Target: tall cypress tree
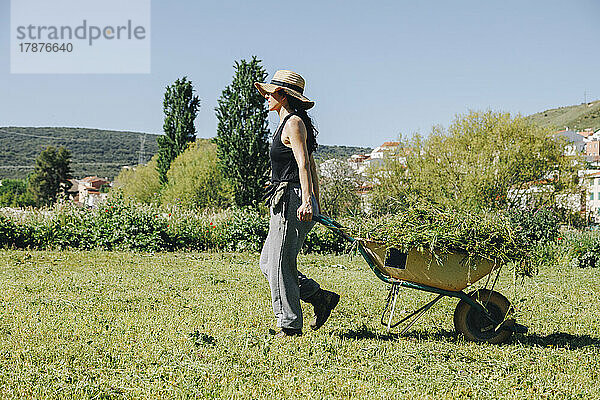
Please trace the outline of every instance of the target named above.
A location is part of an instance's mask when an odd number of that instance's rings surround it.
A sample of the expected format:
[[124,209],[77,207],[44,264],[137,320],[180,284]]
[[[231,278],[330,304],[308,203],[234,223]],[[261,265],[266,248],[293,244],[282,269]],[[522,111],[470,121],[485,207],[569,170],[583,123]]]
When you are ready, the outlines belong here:
[[267,74],[259,59],[253,56],[251,61],[242,60],[234,65],[235,72],[232,83],[223,90],[215,109],[218,122],[216,141],[219,165],[224,175],[232,184],[235,203],[239,206],[256,205],[262,196],[270,165],[269,152],[268,108],[264,99],[254,86],[254,82],[262,82],[267,78]]
[[187,76],[180,79],[176,80],[174,84],[166,87],[163,106],[165,116],[163,128],[165,134],[158,137],[157,142],[159,147],[157,161],[157,170],[159,174],[159,179],[162,185],[167,182],[167,173],[170,167],[171,163],[180,153],[184,151],[188,144],[196,140],[196,131],[194,123],[200,104],[199,98],[193,94],[194,90],[191,81],[187,80]]
[[40,206],[49,205],[55,202],[60,194],[65,194],[67,190],[71,187],[71,183],[67,180],[72,178],[70,166],[70,151],[61,145],[58,149],[52,146],[50,146],[43,150],[36,160],[36,167],[29,179],[28,189],[31,194],[36,205]]

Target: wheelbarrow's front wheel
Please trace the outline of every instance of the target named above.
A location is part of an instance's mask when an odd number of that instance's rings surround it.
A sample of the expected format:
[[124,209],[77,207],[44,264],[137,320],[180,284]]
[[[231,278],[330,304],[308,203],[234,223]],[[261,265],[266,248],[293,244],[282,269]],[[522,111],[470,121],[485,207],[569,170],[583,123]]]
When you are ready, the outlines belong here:
[[464,300],[460,300],[454,312],[454,324],[455,328],[458,332],[463,333],[466,339],[477,342],[486,342],[494,344],[502,343],[509,339],[513,332],[509,329],[505,329],[507,325],[514,324],[514,320],[508,318],[511,310],[511,306],[509,300],[498,292],[485,289],[480,289],[470,294],[469,297],[484,306],[492,318],[500,324],[499,326],[488,318],[482,311],[472,306]]

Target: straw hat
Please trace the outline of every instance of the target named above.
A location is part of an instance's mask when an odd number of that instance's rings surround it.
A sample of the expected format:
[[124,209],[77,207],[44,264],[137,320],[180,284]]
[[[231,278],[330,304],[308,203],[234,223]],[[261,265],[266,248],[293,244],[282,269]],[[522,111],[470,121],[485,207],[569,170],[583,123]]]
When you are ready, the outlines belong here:
[[255,82],[254,85],[263,96],[267,93],[271,93],[280,88],[284,90],[288,94],[302,101],[305,105],[305,109],[309,109],[314,106],[314,101],[312,101],[303,95],[305,84],[305,80],[298,74],[292,71],[286,70],[278,70],[274,75],[274,76],[270,83],[263,83]]

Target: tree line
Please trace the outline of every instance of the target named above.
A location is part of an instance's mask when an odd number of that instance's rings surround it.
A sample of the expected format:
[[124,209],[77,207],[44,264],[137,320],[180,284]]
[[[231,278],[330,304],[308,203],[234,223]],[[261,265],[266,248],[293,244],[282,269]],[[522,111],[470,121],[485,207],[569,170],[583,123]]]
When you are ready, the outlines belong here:
[[48,206],[54,203],[60,198],[65,198],[67,191],[71,186],[72,171],[70,165],[71,159],[71,155],[68,149],[63,146],[58,147],[50,146],[41,152],[37,158],[34,171],[25,180],[17,179],[8,179],[2,180],[0,187],[0,206],[16,207],[37,206]]
[[215,110],[218,121],[216,138],[209,140],[196,138],[195,120],[200,106],[200,100],[195,93],[192,82],[185,76],[166,88],[163,102],[164,120],[164,135],[157,138],[158,152],[147,165],[139,166],[133,170],[123,170],[115,181],[126,198],[148,203],[176,204],[194,207],[257,206],[268,180],[269,152],[268,110],[264,99],[254,87],[253,83],[267,79],[267,74],[259,59],[255,56],[250,60],[235,61],[233,80],[222,92]]

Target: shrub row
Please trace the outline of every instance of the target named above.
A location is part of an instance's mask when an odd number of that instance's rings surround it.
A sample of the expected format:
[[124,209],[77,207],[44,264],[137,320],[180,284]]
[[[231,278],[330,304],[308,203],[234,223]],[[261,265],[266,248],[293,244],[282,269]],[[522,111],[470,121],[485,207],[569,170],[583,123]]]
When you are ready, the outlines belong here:
[[[39,249],[61,248],[154,251],[194,250],[201,251],[260,251],[268,232],[268,216],[258,210],[247,208],[234,208],[218,212],[185,210],[180,208],[162,209],[155,206],[127,203],[115,196],[96,210],[83,210],[67,204],[57,206],[50,210],[35,210],[24,212],[5,210],[0,213],[0,247]],[[534,271],[545,265],[555,265],[579,267],[600,267],[600,231],[559,233],[556,218],[547,210],[538,211],[526,210],[513,213],[511,219],[517,231],[518,239],[529,248],[528,267]],[[349,249],[349,243],[318,223],[308,234],[304,247],[304,252],[329,253],[339,254]],[[353,222],[345,219],[344,224],[351,226]]]
[[[150,205],[127,203],[116,197],[104,203],[101,207],[94,210],[82,210],[67,204],[60,205],[51,210],[34,210],[27,212],[6,211],[0,214],[0,245],[5,247],[38,249],[61,248],[156,251],[191,250],[206,251],[211,250],[234,251],[260,251],[268,232],[269,225],[268,216],[254,209],[246,208],[234,208],[224,211],[215,212],[186,210],[174,208],[167,210]],[[343,252],[347,245],[341,238],[319,224],[313,228],[307,237],[304,250],[308,252],[337,253]]]

